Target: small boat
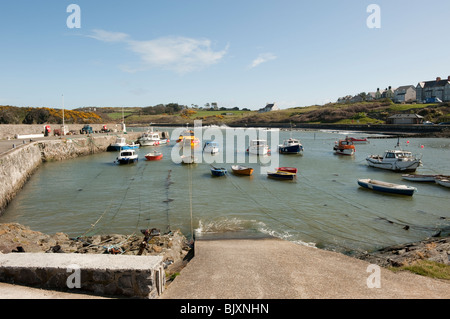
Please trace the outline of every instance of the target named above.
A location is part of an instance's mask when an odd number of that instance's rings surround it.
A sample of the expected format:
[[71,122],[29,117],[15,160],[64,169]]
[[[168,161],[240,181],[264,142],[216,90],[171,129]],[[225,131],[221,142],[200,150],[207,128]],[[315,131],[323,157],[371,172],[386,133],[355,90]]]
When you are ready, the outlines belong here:
[[414,187],[403,185],[390,183],[376,180],[368,179],[359,179],[358,184],[362,187],[376,191],[394,194],[397,194],[411,196],[418,190]]
[[217,168],[213,166],[211,168],[211,172],[213,176],[217,176],[218,177],[223,176],[227,174],[227,169],[225,168]]
[[365,159],[367,160],[369,166],[377,168],[390,170],[394,171],[413,172],[422,164],[421,159],[416,156],[413,156],[411,152],[407,151],[399,150],[386,150],[383,156],[377,155],[371,155]]
[[301,154],[304,150],[302,145],[298,139],[289,138],[289,139],[284,141],[283,144],[282,144],[278,146],[278,150],[280,154]]
[[402,178],[409,181],[420,182],[435,182],[435,179],[441,175],[430,175],[412,174],[404,174],[403,173]]
[[347,139],[351,140],[353,143],[354,144],[362,144],[369,143],[369,140],[366,138],[358,138],[348,137]]
[[278,171],[287,172],[288,172],[296,174],[298,170],[296,169],[298,168],[290,167],[279,167],[275,169]]
[[117,137],[115,143],[114,142],[109,146],[114,150],[118,151],[123,150],[127,150],[131,149],[135,150],[139,148],[139,144],[135,144],[134,141],[131,145],[127,143],[125,138],[123,137]]
[[449,187],[450,189],[450,178],[439,177],[438,176],[435,180],[436,183],[440,185],[445,187]]
[[181,158],[183,164],[194,164],[198,163],[198,158],[196,156],[192,155],[188,156],[182,155]]
[[217,142],[211,141],[206,141],[203,148],[203,152],[206,153],[215,154],[219,152],[219,146]]
[[296,174],[294,173],[282,171],[268,171],[267,174],[269,178],[279,179],[286,180],[293,180],[296,176]]
[[234,174],[239,175],[244,175],[248,176],[252,175],[252,174],[254,170],[253,168],[243,166],[239,165],[232,165],[231,167]]
[[334,150],[336,154],[343,155],[347,155],[349,156],[354,155],[355,151],[355,146],[354,146],[352,141],[351,140],[346,138],[347,139],[341,140],[340,139],[338,143],[337,141],[333,149]]
[[163,156],[164,155],[160,152],[155,150],[155,151],[149,153],[145,155],[145,158],[150,161],[152,161],[161,160]]
[[138,161],[138,155],[134,149],[124,149],[126,150],[121,150],[116,160],[120,164],[130,164],[134,163]]
[[269,147],[266,140],[252,140],[251,142],[250,140],[250,145],[248,149],[247,150],[248,153],[256,155],[267,155],[269,152]]

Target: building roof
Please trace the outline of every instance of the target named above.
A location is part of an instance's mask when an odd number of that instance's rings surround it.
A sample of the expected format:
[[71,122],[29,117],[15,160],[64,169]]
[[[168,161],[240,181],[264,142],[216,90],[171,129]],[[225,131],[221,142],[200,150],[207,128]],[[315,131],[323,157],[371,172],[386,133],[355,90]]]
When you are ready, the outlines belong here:
[[436,81],[438,80],[430,81],[419,82],[418,85],[419,86],[423,88],[444,87],[443,86],[447,85],[445,84],[450,84],[450,81],[447,79],[443,79],[445,80]]

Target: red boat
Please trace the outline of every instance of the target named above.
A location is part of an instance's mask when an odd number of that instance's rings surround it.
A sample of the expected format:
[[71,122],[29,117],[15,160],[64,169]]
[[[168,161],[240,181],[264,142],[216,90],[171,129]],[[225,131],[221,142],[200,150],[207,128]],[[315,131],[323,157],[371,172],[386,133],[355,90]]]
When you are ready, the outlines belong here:
[[297,168],[291,167],[281,167],[277,168],[277,171],[287,172],[296,174],[297,172]]
[[161,160],[163,156],[162,152],[154,151],[145,155],[145,158],[150,161]]
[[369,142],[367,138],[358,138],[348,137],[346,138],[350,140],[355,144],[363,143],[367,143]]

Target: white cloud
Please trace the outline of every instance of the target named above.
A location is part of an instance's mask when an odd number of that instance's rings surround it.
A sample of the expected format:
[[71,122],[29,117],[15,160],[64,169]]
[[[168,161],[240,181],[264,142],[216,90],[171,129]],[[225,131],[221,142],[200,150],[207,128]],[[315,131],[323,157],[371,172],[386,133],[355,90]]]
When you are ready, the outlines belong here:
[[273,60],[277,58],[274,54],[270,53],[262,53],[255,59],[253,61],[250,66],[250,68],[253,68],[263,63]]
[[151,68],[164,68],[182,74],[203,68],[219,62],[225,56],[228,47],[220,51],[213,51],[210,39],[197,39],[185,37],[163,37],[146,41],[140,41],[132,40],[126,33],[116,33],[99,30],[94,30],[90,37],[105,42],[121,42],[125,43],[128,49],[138,55],[141,63],[139,67],[133,67],[126,65],[119,66],[123,71],[130,72],[135,72]]

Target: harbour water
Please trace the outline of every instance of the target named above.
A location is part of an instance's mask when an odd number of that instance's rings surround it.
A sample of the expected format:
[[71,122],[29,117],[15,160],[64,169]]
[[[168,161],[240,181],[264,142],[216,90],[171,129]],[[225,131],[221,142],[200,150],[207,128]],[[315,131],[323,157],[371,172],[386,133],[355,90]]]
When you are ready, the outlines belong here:
[[[118,153],[108,152],[60,162],[44,163],[31,178],[0,218],[0,223],[17,222],[44,233],[64,232],[73,237],[98,234],[139,234],[141,229],[158,228],[163,232],[179,229],[190,239],[195,230],[198,234],[221,233],[244,230],[250,233],[262,233],[298,243],[344,252],[372,250],[396,244],[418,241],[436,234],[448,235],[450,227],[450,189],[431,183],[415,183],[401,179],[402,174],[368,167],[365,158],[371,154],[382,154],[387,149],[394,149],[398,138],[372,138],[379,136],[362,133],[323,131],[277,131],[255,130],[269,141],[275,137],[273,145],[280,144],[289,137],[300,139],[304,147],[303,155],[280,155],[273,147],[270,156],[260,159],[246,154],[244,146],[236,144],[233,156],[225,156],[228,129],[222,128],[221,150],[218,154],[205,156],[203,162],[195,165],[184,165],[173,161],[175,133],[168,145],[140,147],[138,164],[120,165],[114,163]],[[422,174],[450,174],[450,139],[404,138],[399,140],[401,148],[422,155],[423,166],[416,171]],[[358,187],[357,180],[362,178],[369,178],[418,187],[413,197],[378,193]],[[370,143],[356,145],[356,154],[352,157],[335,155],[333,149],[335,141],[346,136],[369,137]],[[275,165],[297,167],[299,172],[295,181],[281,181],[268,178],[264,170]],[[230,166],[237,163],[255,168],[253,176],[234,176]],[[227,177],[212,177],[209,163],[214,160],[219,161],[213,165],[229,169]],[[143,155],[156,148],[165,155],[161,161],[147,161]]]

